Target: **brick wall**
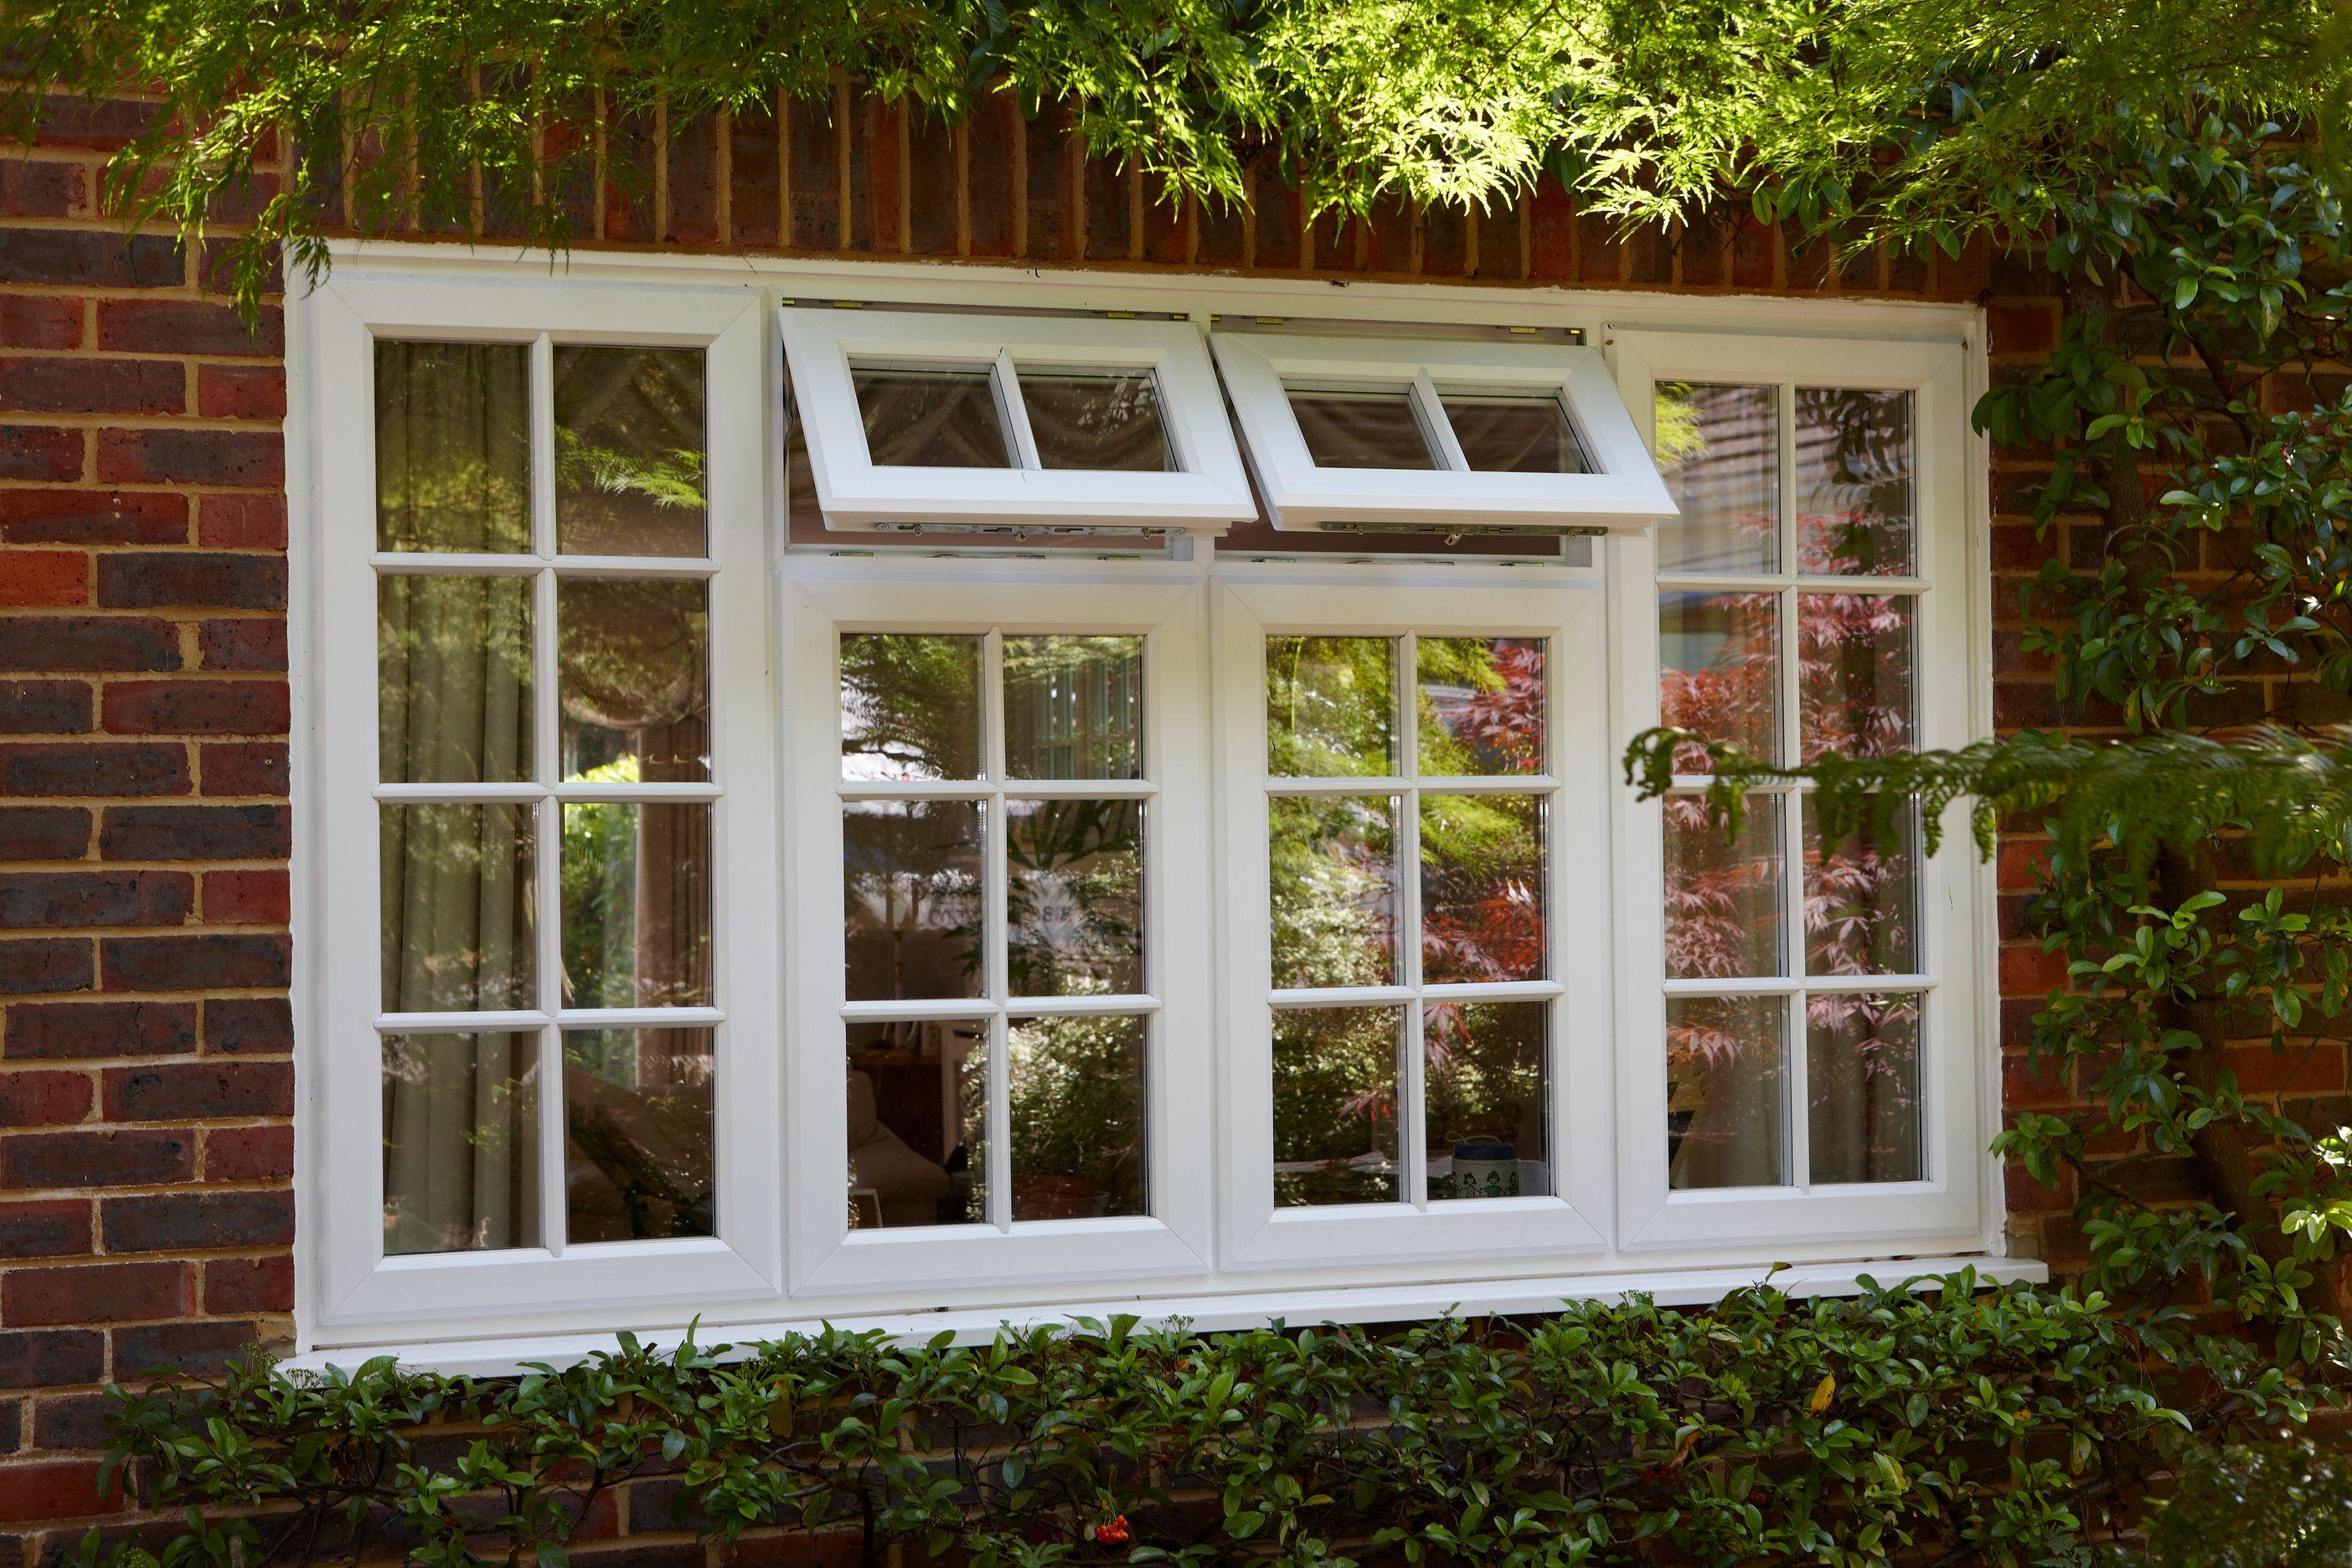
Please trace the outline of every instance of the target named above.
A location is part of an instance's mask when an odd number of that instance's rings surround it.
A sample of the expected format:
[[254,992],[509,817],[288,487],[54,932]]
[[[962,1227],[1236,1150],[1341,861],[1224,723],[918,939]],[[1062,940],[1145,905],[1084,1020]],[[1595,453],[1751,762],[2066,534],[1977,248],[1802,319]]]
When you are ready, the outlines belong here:
[[[203,1368],[247,1342],[285,1341],[292,1301],[286,659],[281,315],[275,297],[248,333],[218,291],[220,259],[157,233],[129,237],[92,208],[98,170],[143,108],[61,104],[37,146],[0,154],[0,1568],[55,1564],[93,1521],[131,1531],[139,1521],[94,1490],[102,1384],[164,1361]],[[1163,205],[1152,183],[1092,157],[1053,113],[1025,121],[1001,100],[954,129],[840,92],[832,105],[792,103],[780,118],[609,126],[610,144],[654,149],[656,178],[635,197],[600,179],[580,215],[597,245],[964,258],[1723,291],[1835,289],[1899,298],[1990,300],[1997,367],[2028,363],[2052,342],[2058,310],[2032,279],[1964,259],[1868,257],[1830,277],[1830,258],[1734,212],[1683,230],[1621,238],[1549,184],[1510,207],[1467,216],[1389,206],[1362,221],[1301,224],[1296,195],[1260,170],[1247,212]],[[2002,722],[2045,718],[2048,678],[2018,655],[2013,588],[2051,546],[2008,516],[1996,524]],[[593,1525],[647,1559],[698,1564],[702,1550],[634,1498]],[[2005,1046],[2020,1042],[2021,1007],[2052,978],[2030,942],[2004,949]],[[2031,1250],[2067,1197],[2011,1182],[2021,1242]],[[2032,462],[2003,454],[1996,490],[2012,494]],[[2003,860],[2003,888],[2021,887],[2023,843]],[[2038,1089],[2012,1072],[2020,1104]]]

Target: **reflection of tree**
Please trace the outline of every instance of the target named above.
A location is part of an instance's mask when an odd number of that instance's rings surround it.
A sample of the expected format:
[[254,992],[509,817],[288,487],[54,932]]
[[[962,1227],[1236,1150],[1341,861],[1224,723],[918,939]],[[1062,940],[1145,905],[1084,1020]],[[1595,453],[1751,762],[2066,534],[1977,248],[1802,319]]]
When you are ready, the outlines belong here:
[[856,634],[842,637],[839,648],[843,750],[856,777],[972,779],[980,773],[980,640],[977,637]]
[[[1010,991],[1018,995],[1130,993],[1141,990],[1141,805],[1132,800],[1069,800],[1030,803],[1012,819],[1007,845],[1007,957]],[[966,938],[977,943],[977,927]]]
[[1055,1178],[1077,1189],[1093,1212],[1118,1215],[1145,1213],[1145,1113],[1143,1020],[1128,1016],[1075,1016],[1031,1019],[1015,1025],[1008,1037],[1008,1117],[1015,1206],[1044,1186],[1034,1178]]

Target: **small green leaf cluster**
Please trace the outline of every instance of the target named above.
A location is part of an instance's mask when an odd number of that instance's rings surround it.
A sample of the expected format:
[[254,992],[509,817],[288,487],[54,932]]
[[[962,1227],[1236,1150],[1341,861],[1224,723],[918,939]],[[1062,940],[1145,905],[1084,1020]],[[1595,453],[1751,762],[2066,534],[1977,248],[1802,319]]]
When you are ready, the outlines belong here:
[[730,1541],[748,1530],[862,1531],[870,1549],[900,1542],[990,1568],[1131,1562],[1344,1568],[1367,1555],[1518,1568],[1646,1563],[1668,1546],[1688,1562],[1863,1565],[1939,1556],[2004,1564],[2090,1563],[2095,1532],[2122,1515],[2192,1428],[2300,1422],[2305,1402],[2247,1361],[2238,1342],[2199,1339],[2165,1318],[2126,1326],[2098,1297],[1984,1285],[1964,1275],[1811,1302],[1755,1287],[1700,1310],[1668,1310],[1643,1297],[1570,1305],[1543,1321],[1475,1323],[1450,1318],[1386,1332],[1330,1327],[1204,1335],[1125,1320],[1002,1332],[986,1345],[911,1344],[837,1330],[754,1345],[649,1347],[632,1339],[576,1364],[496,1381],[404,1373],[388,1359],[319,1375],[240,1363],[221,1379],[121,1392],[110,1465],[131,1464],[156,1508],[183,1510],[187,1527],[161,1552],[163,1568],[387,1554],[447,1568],[499,1559],[563,1568],[574,1529],[604,1492],[636,1479],[664,1478],[682,1527]]

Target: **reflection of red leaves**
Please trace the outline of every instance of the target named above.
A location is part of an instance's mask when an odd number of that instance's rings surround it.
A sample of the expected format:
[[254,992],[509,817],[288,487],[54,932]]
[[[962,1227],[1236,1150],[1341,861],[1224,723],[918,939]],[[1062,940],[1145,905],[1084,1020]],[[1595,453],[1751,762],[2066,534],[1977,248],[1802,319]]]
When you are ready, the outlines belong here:
[[1449,732],[1491,761],[1500,772],[1517,773],[1537,773],[1541,763],[1544,644],[1538,638],[1506,638],[1491,644],[1490,668],[1494,680],[1439,706],[1438,718]]
[[1089,1539],[1099,1544],[1113,1546],[1125,1544],[1131,1539],[1129,1522],[1123,1513],[1090,1525],[1087,1531]]

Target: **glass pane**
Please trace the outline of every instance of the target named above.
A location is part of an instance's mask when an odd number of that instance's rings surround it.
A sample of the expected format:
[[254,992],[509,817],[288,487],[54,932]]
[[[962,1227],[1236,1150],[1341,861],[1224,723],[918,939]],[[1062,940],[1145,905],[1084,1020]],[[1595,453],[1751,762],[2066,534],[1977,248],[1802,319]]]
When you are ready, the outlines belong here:
[[707,584],[698,581],[559,579],[557,595],[561,773],[570,782],[702,782],[710,778]]
[[1803,805],[1806,949],[1808,972],[1814,974],[1918,973],[1916,939],[1919,854],[1916,813],[1905,809],[1884,838],[1865,824],[1823,853],[1815,819],[1814,803],[1809,796]]
[[541,1246],[536,1036],[529,1033],[389,1036],[382,1040],[385,1254],[392,1256]]
[[696,556],[706,555],[705,438],[705,353],[701,349],[558,345],[553,352],[553,393],[556,449],[555,519],[558,551],[569,554]]
[[1015,1222],[1147,1214],[1145,1020],[1129,1016],[1033,1018],[1013,1026],[1008,1032],[1008,1097],[1012,1217]]
[[525,345],[402,342],[378,340],[374,353],[377,543],[382,551],[530,552],[529,348]]
[[714,1162],[714,1035],[709,1028],[565,1031],[565,1079],[567,1237],[575,1243],[716,1235]]
[[1909,392],[1795,388],[1796,497],[1800,571],[1806,574],[1905,575],[1914,568],[1915,509],[1912,396]]
[[1423,637],[1417,640],[1420,770],[1423,776],[1542,773],[1545,758],[1545,642],[1538,638]]
[[1142,637],[1007,637],[1003,640],[1008,774],[1016,779],[1134,779],[1141,777]]
[[1272,1047],[1275,1198],[1278,1207],[1396,1201],[1402,1198],[1397,1110],[1403,1018],[1402,1007],[1276,1010],[1274,1014]]
[[982,1019],[849,1024],[847,1030],[847,1215],[849,1229],[869,1229],[986,1222],[984,1195],[988,1026]]
[[1008,984],[1013,995],[1132,994],[1143,992],[1142,803],[1134,800],[1007,801],[1006,805]]
[[1667,1002],[1669,1185],[1679,1190],[1786,1184],[1784,1030],[1786,1009],[1781,997],[1674,998]]
[[533,778],[530,577],[388,576],[379,580],[379,767],[383,782],[524,782]]
[[563,1005],[573,1008],[710,1005],[712,808],[707,805],[593,802],[563,805],[562,856]]
[[1341,391],[1288,391],[1289,403],[1313,461],[1318,467],[1383,469],[1433,469],[1439,467],[1407,389],[1400,388]]
[[1803,594],[1799,595],[1800,721],[1801,761],[1810,763],[1832,752],[1850,757],[1883,756],[1909,750],[1914,743],[1914,598],[1904,595]]
[[1677,795],[1664,801],[1666,973],[1672,979],[1776,976],[1784,973],[1781,801],[1778,796],[1751,795],[1738,837],[1727,843],[1722,826],[1711,821],[1701,797]]
[[[1780,693],[1778,595],[1770,594],[1662,593],[1660,609],[1661,721],[1712,741],[1737,744],[1754,758],[1777,759]],[[1678,773],[1711,772],[1703,749],[1686,744],[1675,761]]]
[[870,801],[844,804],[846,995],[852,1001],[977,997],[985,988],[982,948],[985,807],[979,803],[945,801]]
[[1400,770],[1395,719],[1396,641],[1386,637],[1283,636],[1267,638],[1268,773],[1274,776],[1394,776]]
[[380,889],[382,1005],[386,1012],[508,1010],[536,1007],[533,808],[519,805],[436,804],[380,806]]
[[1806,1001],[1811,1180],[1817,1184],[1917,1181],[1925,1177],[1919,1086],[1920,997],[1915,995],[1814,995]]
[[1663,571],[1775,572],[1780,569],[1779,516],[1780,448],[1779,392],[1776,387],[1672,384],[1656,388],[1654,445],[1657,464],[1681,512],[1659,527],[1659,565]]
[[1276,988],[1395,984],[1397,974],[1394,824],[1399,803],[1395,797],[1283,796],[1269,800],[1272,984]]
[[1155,378],[1150,371],[1098,373],[1019,370],[1016,376],[1041,466],[1048,469],[1164,471],[1176,467],[1169,447]]
[[1583,473],[1594,471],[1558,395],[1525,395],[1444,393],[1440,400],[1470,469],[1482,472]]
[[994,392],[990,368],[921,370],[852,366],[854,388],[860,408],[871,462],[878,466],[1008,468],[1013,465]]
[[1554,1190],[1547,1145],[1546,1005],[1538,1001],[1493,1004],[1432,1004],[1423,1008],[1428,1197],[1433,1201],[1549,1194]]
[[1422,795],[1420,805],[1423,979],[1429,984],[1543,979],[1548,974],[1543,802],[1537,795]]
[[981,697],[982,638],[976,636],[849,634],[840,637],[843,776],[848,780],[971,779],[982,776]]

